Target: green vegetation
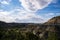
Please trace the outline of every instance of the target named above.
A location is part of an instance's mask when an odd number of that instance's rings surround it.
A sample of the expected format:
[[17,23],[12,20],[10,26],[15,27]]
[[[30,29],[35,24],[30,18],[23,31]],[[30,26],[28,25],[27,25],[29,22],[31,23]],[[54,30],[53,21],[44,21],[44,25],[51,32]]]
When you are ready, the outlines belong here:
[[38,37],[40,36],[35,35],[31,32],[21,32],[19,28],[7,29],[2,29],[4,28],[0,29],[0,40],[53,40],[57,40],[57,37],[55,32],[49,32],[47,33],[48,35],[47,39],[46,39],[44,35],[43,38]]
[[40,40],[39,37],[38,37],[32,33],[30,32],[28,32],[24,33],[24,36],[23,33],[21,33],[19,29],[0,29],[0,40]]
[[57,40],[57,37],[55,32],[49,32],[48,35],[48,39],[46,40]]
[[25,23],[21,23],[23,24],[19,23],[10,23],[0,22],[0,40],[60,40],[60,16],[56,17],[55,17],[51,19],[47,22],[43,24],[30,24],[26,23],[28,24]]

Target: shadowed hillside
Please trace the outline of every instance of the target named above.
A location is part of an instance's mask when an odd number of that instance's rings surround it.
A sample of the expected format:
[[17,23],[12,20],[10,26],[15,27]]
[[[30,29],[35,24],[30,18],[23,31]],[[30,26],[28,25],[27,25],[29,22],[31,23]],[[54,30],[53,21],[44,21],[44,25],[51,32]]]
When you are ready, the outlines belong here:
[[46,22],[46,23],[41,24],[31,23],[7,23],[0,21],[0,40],[60,40],[60,16],[56,16],[58,17],[54,17]]

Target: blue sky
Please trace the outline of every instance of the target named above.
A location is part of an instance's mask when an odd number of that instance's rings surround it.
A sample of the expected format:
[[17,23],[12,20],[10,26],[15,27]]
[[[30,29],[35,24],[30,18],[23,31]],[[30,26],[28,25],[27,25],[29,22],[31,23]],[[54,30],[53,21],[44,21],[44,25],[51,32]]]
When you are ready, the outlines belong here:
[[[28,7],[23,7],[27,4],[23,4],[23,5],[21,4],[25,1],[23,0],[24,1],[20,0],[0,0],[0,21],[10,22],[14,22],[25,23],[43,23],[47,21],[53,17],[56,16],[60,16],[60,0],[53,0],[50,2],[51,3],[46,6],[45,4],[46,7],[43,6],[38,8],[38,7],[37,5],[35,10],[37,11],[32,12],[34,11],[30,12],[32,11],[27,11],[26,9],[30,10],[32,7],[29,9],[28,8],[29,5],[26,6]],[[43,5],[42,1],[40,5],[42,4]],[[33,3],[32,0],[31,2]],[[35,3],[37,2],[33,2]],[[33,4],[35,5],[37,4]],[[40,0],[40,1],[41,1],[42,0]],[[27,2],[28,2],[28,1],[27,0]],[[48,0],[48,2],[49,2],[49,1]],[[45,8],[42,8],[43,7]],[[40,9],[39,10],[39,8],[40,8]]]

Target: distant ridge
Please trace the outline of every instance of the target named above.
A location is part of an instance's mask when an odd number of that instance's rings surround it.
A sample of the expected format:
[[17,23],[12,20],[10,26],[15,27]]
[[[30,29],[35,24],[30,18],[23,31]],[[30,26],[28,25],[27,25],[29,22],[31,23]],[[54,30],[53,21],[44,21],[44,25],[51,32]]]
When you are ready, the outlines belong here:
[[[29,38],[28,36],[26,37],[26,33],[29,33],[28,35],[30,36],[31,34],[30,33],[32,33],[33,35],[33,37],[31,36],[32,39],[34,37],[34,38],[38,37],[42,40],[56,40],[54,39],[60,40],[60,20],[60,16],[55,16],[57,17],[54,17],[46,22],[46,23],[41,24],[31,23],[8,23],[0,21],[0,29],[4,30],[3,32],[1,31],[0,33],[4,33],[5,30],[5,33],[9,32],[10,35],[10,30],[12,32],[15,38],[15,35],[14,34],[17,33],[19,34],[21,31],[21,35],[22,33],[23,37]],[[11,34],[10,36],[13,38],[13,36]],[[59,24],[59,25],[55,25],[55,24]],[[3,36],[4,38],[4,34],[2,34]],[[20,38],[18,35],[17,36],[18,37]],[[51,24],[51,25],[50,26],[50,24]],[[7,34],[6,35],[7,37]],[[35,35],[36,36],[34,36],[34,35]],[[3,39],[3,38],[2,37],[2,39]]]
[[28,25],[37,25],[35,26],[41,25],[39,26],[44,25],[51,25],[55,24],[53,25],[58,24],[60,25],[60,16],[55,16],[57,17],[54,17],[46,22],[42,24],[32,23],[8,23],[1,21],[0,22],[0,27],[26,27]]

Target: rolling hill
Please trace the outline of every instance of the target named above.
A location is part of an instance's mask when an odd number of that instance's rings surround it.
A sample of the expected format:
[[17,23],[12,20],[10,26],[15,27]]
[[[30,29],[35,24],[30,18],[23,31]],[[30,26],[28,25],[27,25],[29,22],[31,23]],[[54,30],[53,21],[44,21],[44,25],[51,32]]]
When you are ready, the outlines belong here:
[[[14,38],[14,39],[20,39],[20,40],[60,40],[60,16],[56,16],[56,17],[54,17],[47,21],[48,21],[42,24],[36,24],[36,23],[5,23],[5,22],[0,21],[0,38],[1,40],[6,39],[6,36],[8,40],[10,40],[10,39],[13,40],[12,38]],[[12,34],[13,36],[11,36]],[[20,35],[20,36],[19,35]],[[19,36],[19,37],[18,36]],[[22,36],[22,37],[21,37]],[[18,37],[18,38],[17,38]]]

